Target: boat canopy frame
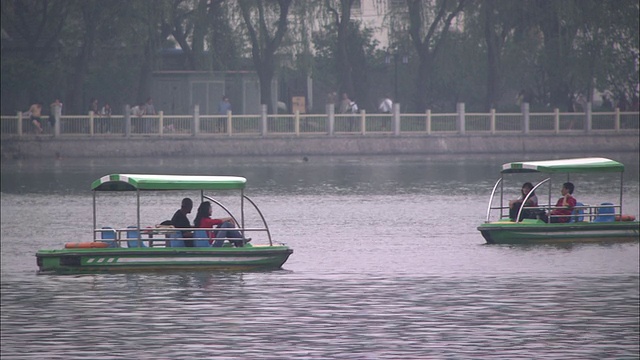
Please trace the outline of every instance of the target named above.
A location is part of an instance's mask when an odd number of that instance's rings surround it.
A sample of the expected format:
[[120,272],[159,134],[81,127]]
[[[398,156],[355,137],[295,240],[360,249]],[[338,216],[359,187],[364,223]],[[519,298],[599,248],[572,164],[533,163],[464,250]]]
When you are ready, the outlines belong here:
[[[570,181],[571,174],[598,173],[620,173],[619,200],[620,213],[622,213],[623,187],[623,182],[624,164],[607,158],[597,157],[581,158],[552,160],[536,161],[514,162],[506,163],[502,165],[501,176],[496,182],[490,196],[485,222],[490,222],[490,218],[493,201],[499,184],[500,186],[500,217],[502,217],[502,205],[504,202],[504,174],[523,173],[567,174],[567,182]],[[533,192],[545,183],[549,183],[548,202],[551,207],[552,184],[550,176],[535,185],[530,193],[526,196],[519,209],[516,219],[519,220],[526,201]]]
[[[140,191],[147,191],[200,190],[200,199],[208,199],[219,206],[232,217],[237,224],[241,224],[241,229],[245,228],[245,218],[244,199],[248,200],[256,210],[261,218],[266,229],[270,245],[273,245],[269,228],[262,213],[255,203],[244,194],[244,189],[246,185],[246,178],[238,176],[220,176],[141,174],[110,174],[93,181],[91,185],[93,196],[93,228],[96,229],[97,223],[96,196],[97,192],[113,192],[136,191],[136,205],[137,227],[140,230]],[[240,194],[240,223],[223,204],[209,196],[205,195],[205,190],[238,190]],[[138,232],[138,240],[141,240],[141,231]]]

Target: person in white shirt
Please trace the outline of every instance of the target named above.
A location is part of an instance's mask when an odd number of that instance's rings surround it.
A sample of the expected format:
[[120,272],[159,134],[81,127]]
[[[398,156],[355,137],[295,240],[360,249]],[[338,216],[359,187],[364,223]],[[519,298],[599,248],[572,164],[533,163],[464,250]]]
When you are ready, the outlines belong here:
[[353,114],[357,114],[359,111],[359,109],[357,103],[355,101],[351,101],[349,105],[349,112]]
[[144,103],[141,107],[141,105],[137,105],[133,106],[130,110],[131,115],[140,117],[141,116],[145,115],[145,108]]
[[393,104],[392,100],[388,97],[385,97],[380,103],[378,110],[383,113],[391,113]]

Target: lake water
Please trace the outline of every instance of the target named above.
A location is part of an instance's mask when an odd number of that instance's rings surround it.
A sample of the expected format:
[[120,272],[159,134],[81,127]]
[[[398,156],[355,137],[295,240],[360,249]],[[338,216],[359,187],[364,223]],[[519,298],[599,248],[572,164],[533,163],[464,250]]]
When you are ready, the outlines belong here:
[[[640,311],[639,243],[524,246],[486,245],[476,227],[485,220],[488,197],[502,163],[525,159],[508,157],[402,157],[273,158],[81,159],[3,160],[1,176],[1,359],[291,359],[531,359],[639,359]],[[282,270],[263,272],[204,272],[116,274],[72,276],[36,275],[36,250],[62,247],[66,241],[87,241],[90,237],[92,213],[90,182],[108,173],[159,173],[237,175],[248,177],[247,193],[260,207],[268,221],[274,239],[295,249]],[[614,177],[574,177],[577,200],[589,203],[617,200],[619,181]],[[161,193],[143,200],[143,224],[155,224],[172,216],[184,194]],[[624,213],[639,215],[638,155],[608,155],[627,164],[624,182]],[[127,225],[134,216],[135,197],[117,197],[110,203],[118,206],[100,213],[114,226]],[[516,179],[508,189],[515,198],[523,181],[539,181],[531,177]],[[560,179],[551,197],[554,202],[559,196]]]

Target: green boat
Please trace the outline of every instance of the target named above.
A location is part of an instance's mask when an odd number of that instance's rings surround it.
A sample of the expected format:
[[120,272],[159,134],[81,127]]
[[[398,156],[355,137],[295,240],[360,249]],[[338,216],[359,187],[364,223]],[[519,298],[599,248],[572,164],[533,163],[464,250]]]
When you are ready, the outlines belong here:
[[[194,270],[248,270],[279,269],[294,251],[286,245],[273,242],[266,220],[258,207],[244,192],[246,181],[245,177],[225,176],[162,175],[134,174],[111,174],[96,180],[91,185],[93,196],[93,237],[92,241],[67,243],[62,249],[50,250],[40,250],[36,253],[38,273],[69,274],[112,272]],[[198,192],[201,200],[208,200],[222,208],[239,226],[235,229],[242,234],[243,238],[210,238],[206,228],[192,229],[195,237],[187,239],[182,238],[182,232],[170,225],[141,226],[140,195],[147,193],[153,195],[160,191]],[[134,192],[137,199],[137,220],[135,225],[119,228],[98,225],[96,194],[105,192],[110,193]],[[232,195],[239,205],[239,217],[235,215],[220,201],[204,192],[214,192],[228,194],[239,193],[239,199]],[[249,203],[262,220],[258,228],[245,227],[245,207]],[[260,237],[264,242],[253,241],[244,234]],[[194,246],[186,247],[185,241],[189,241]]]
[[[624,164],[605,158],[577,158],[545,161],[511,162],[502,165],[501,176],[494,185],[489,201],[485,222],[477,227],[488,244],[529,244],[552,243],[594,242],[614,242],[639,241],[640,224],[633,215],[625,215],[622,208]],[[548,214],[551,210],[556,209],[552,202],[552,194],[559,189],[553,187],[551,179],[554,174],[566,175],[567,183],[572,174],[601,174],[619,176],[620,197],[617,203],[613,202],[594,204],[576,203],[568,222],[562,223],[545,222],[538,216],[534,218],[522,218],[522,214]],[[519,206],[517,215],[512,221],[509,216],[509,205],[505,206],[504,187],[505,174],[540,173],[546,178],[536,184]],[[524,207],[532,193],[544,187],[550,191],[547,205],[541,204],[536,207]]]

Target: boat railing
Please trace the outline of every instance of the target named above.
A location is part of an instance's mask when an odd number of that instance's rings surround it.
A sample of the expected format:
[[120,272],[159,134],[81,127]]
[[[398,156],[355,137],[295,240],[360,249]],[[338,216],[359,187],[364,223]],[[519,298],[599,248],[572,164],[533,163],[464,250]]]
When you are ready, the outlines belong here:
[[502,218],[503,214],[503,206],[498,207],[494,207],[492,206],[494,198],[495,195],[499,184],[502,182],[502,178],[499,178],[496,182],[492,190],[489,201],[487,211],[485,223],[490,221],[491,210],[495,209],[499,209],[500,211],[500,218]]
[[[535,207],[522,207],[521,212],[526,210],[543,212],[548,214],[549,219],[554,218],[571,218],[570,222],[605,222],[616,221],[622,216],[621,211],[621,206],[613,204],[605,203],[593,205],[591,204],[583,204],[574,207],[571,215],[552,215],[550,214],[553,210],[566,209],[565,207],[560,207],[549,204],[541,204]],[[509,209],[509,206],[491,207],[491,209],[501,209],[499,210]],[[506,218],[502,214],[501,219]]]
[[522,201],[516,217],[516,219],[521,219],[521,215],[525,208],[524,204],[527,204],[527,202],[535,193],[535,191],[543,185],[551,180],[550,178],[547,178],[537,183],[526,195]]
[[[272,238],[271,237],[271,233],[269,229],[265,218],[261,211],[255,202],[246,195],[242,195],[244,199],[246,199],[253,207],[257,212],[260,217],[265,228],[270,246],[273,246]],[[234,221],[237,225],[239,222],[233,215],[230,210],[219,201],[207,195],[202,196],[207,199],[216,204],[224,210]]]
[[[622,206],[611,203],[602,203],[594,205],[579,203],[573,209],[572,213],[567,215],[552,215],[551,212],[558,209],[565,209],[564,207],[560,207],[550,204],[540,204],[535,207],[530,207],[524,206],[529,198],[537,189],[550,180],[550,178],[546,178],[536,184],[523,200],[521,204],[516,218],[521,220],[521,216],[526,210],[530,214],[536,214],[540,215],[543,211],[547,215],[549,219],[556,218],[570,218],[570,222],[609,222],[622,218]],[[499,210],[499,219],[503,219],[508,218],[509,212],[509,206],[502,204],[498,206],[493,206],[493,202],[499,186],[502,181],[501,177],[495,184],[492,190],[487,210],[486,223],[490,222],[491,210]]]
[[[179,235],[183,231],[195,232],[200,230],[208,232],[209,231],[234,230],[242,233],[249,232],[269,232],[268,228],[226,228],[222,229],[212,228],[192,228],[184,229],[180,228],[156,226],[143,228],[130,227],[119,229],[105,227],[98,229],[94,229],[94,242],[103,242],[113,244],[113,247],[124,247],[122,243],[126,243],[128,247],[170,247],[171,240],[188,240],[192,241],[203,240],[209,241],[212,240],[235,241],[240,240],[237,238],[212,238],[208,236],[204,237],[183,237]],[[269,237],[269,245],[272,246],[271,240]]]

